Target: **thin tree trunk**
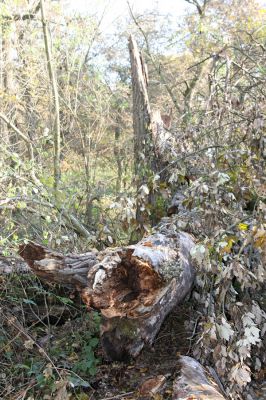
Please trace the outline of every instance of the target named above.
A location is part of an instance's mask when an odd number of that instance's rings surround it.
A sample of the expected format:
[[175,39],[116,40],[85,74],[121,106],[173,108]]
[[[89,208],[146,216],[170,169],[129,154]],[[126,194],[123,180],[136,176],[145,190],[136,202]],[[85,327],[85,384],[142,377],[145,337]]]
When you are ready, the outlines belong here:
[[53,97],[55,112],[55,119],[54,142],[54,183],[55,195],[57,192],[60,180],[60,165],[61,143],[60,120],[59,98],[57,84],[56,80],[55,71],[52,59],[52,55],[49,38],[45,9],[44,0],[40,0],[42,20],[45,48],[49,76],[52,88]]
[[[12,54],[12,42],[11,35],[12,31],[11,27],[13,22],[2,20],[1,23],[1,69],[1,88],[5,94],[6,101],[5,102],[5,111],[9,113],[12,109],[12,115],[16,115],[15,114],[14,106],[10,100],[14,94],[14,81],[13,77]],[[16,142],[16,137],[11,137],[9,132],[5,125],[1,123],[1,129],[2,135],[1,139],[3,140],[4,144],[9,145]]]

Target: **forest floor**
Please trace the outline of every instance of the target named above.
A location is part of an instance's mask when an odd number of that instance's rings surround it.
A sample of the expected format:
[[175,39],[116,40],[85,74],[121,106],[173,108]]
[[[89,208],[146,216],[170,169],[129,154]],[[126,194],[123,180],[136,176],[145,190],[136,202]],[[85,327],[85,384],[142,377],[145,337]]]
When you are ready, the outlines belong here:
[[[106,362],[101,347],[97,340],[99,336],[99,316],[95,313],[88,313],[78,297],[57,287],[44,286],[34,275],[27,274],[14,274],[0,275],[0,400],[18,400],[22,399],[46,400],[56,398],[56,388],[59,373],[66,381],[73,375],[79,377],[74,386],[66,385],[67,393],[72,392],[70,399],[84,400],[123,399],[170,399],[172,395],[172,382],[177,374],[179,354],[189,355],[192,343],[189,338],[192,334],[188,328],[191,317],[191,309],[186,301],[167,317],[152,347],[146,347],[136,359],[126,362]],[[92,369],[86,367],[91,365],[87,361],[91,362]],[[160,389],[154,389],[158,385]]]
[[[99,331],[100,317],[96,312],[88,313],[77,294],[56,286],[49,286],[42,283],[30,273],[0,274],[0,400],[97,400],[134,399],[143,400],[150,399],[159,400],[172,398],[172,384],[179,371],[178,361],[180,355],[192,355],[192,345],[197,338],[196,327],[197,316],[190,301],[186,301],[168,315],[152,347],[146,346],[137,359],[126,362],[106,362],[99,341]],[[266,390],[262,376],[251,386],[252,396],[243,398],[255,400],[265,398]],[[12,260],[13,266],[16,260]]]

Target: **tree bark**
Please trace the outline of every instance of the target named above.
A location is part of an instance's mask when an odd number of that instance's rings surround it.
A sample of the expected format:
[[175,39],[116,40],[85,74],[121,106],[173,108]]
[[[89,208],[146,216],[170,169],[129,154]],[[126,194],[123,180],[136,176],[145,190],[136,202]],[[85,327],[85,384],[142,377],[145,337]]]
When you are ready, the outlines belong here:
[[12,257],[7,257],[3,256],[0,252],[0,275],[8,275],[14,273],[32,273],[32,271],[27,264],[20,259]]
[[148,78],[146,65],[138,49],[137,44],[134,38],[130,35],[129,40],[129,46],[132,80],[133,102],[133,117],[134,139],[135,167],[135,174],[138,175],[144,174],[142,170],[144,161],[143,158],[144,154],[146,162],[149,158],[149,145],[151,142],[151,111],[147,89]]
[[173,391],[172,400],[178,400],[180,399],[185,400],[195,399],[200,400],[225,400],[225,397],[221,393],[221,389],[208,371],[202,367],[201,364],[194,359],[186,356],[181,356],[179,362],[181,368],[180,370],[179,377],[174,380],[173,387]]
[[117,168],[116,189],[116,194],[117,196],[121,193],[122,176],[123,171],[122,167],[122,163],[123,155],[122,157],[121,138],[121,130],[122,132],[121,125],[121,121],[122,123],[120,116],[117,116],[116,120],[117,124],[115,127],[115,137],[114,150],[114,155],[116,160]]
[[190,258],[190,251],[194,245],[192,238],[189,234],[178,231],[175,219],[171,218],[164,218],[152,235],[145,238],[135,245],[120,248],[108,249],[102,252],[91,252],[80,256],[70,255],[66,256],[46,249],[42,246],[32,243],[20,246],[20,254],[38,276],[46,281],[55,282],[78,288],[81,292],[83,300],[89,309],[92,308],[100,311],[102,315],[101,340],[107,358],[114,360],[124,360],[131,356],[136,357],[146,343],[151,345],[163,322],[168,313],[191,291],[194,279],[194,271]]

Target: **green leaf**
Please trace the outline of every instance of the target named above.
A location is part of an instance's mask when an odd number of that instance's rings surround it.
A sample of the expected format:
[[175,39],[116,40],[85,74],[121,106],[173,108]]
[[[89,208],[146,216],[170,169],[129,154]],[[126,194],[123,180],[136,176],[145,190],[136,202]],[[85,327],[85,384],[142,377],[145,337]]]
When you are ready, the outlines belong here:
[[23,302],[26,304],[31,304],[37,306],[37,305],[33,300],[27,299],[23,299]]
[[20,209],[25,209],[27,207],[27,203],[23,201],[21,201],[17,203],[17,208]]
[[95,337],[91,339],[89,343],[89,345],[93,348],[97,346],[99,342],[98,338],[95,338]]

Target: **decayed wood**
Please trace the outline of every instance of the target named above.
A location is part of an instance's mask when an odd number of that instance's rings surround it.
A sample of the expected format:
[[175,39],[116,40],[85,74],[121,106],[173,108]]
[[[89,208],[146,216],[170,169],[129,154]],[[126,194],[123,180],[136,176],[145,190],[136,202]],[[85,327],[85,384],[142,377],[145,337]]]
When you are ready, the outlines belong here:
[[88,278],[89,283],[83,294],[83,299],[87,305],[101,310],[103,316],[102,335],[102,344],[107,356],[112,359],[125,359],[129,356],[138,356],[145,343],[151,345],[165,318],[175,305],[181,302],[192,286],[194,277],[194,271],[190,261],[190,251],[193,246],[193,242],[189,234],[181,232],[176,232],[171,223],[169,227],[165,224],[154,234],[144,239],[136,245],[114,251],[89,271]]
[[[148,73],[146,64],[134,38],[130,35],[129,40],[129,47],[131,70],[133,102],[133,119],[134,141],[134,156],[135,174],[137,190],[139,194],[136,199],[136,218],[140,232],[145,232],[144,228],[147,218],[147,210],[143,205],[145,204],[154,208],[158,194],[152,189],[148,183],[151,173],[158,176],[160,180],[165,181],[166,173],[158,173],[166,168],[167,163],[177,156],[174,149],[173,143],[175,139],[171,133],[165,129],[170,124],[165,124],[159,110],[152,110],[150,105],[148,93]],[[149,193],[144,202],[141,188],[145,185],[149,188]],[[156,222],[154,218],[152,225]]]
[[21,247],[20,254],[38,276],[47,281],[56,282],[70,286],[77,286],[82,292],[82,298],[88,307],[101,311],[102,317],[101,335],[103,348],[108,358],[118,360],[138,355],[146,342],[151,345],[165,318],[175,305],[182,301],[193,285],[194,271],[190,261],[190,251],[194,244],[190,234],[178,231],[176,220],[172,218],[164,218],[153,234],[140,241],[138,244],[122,248],[108,249],[103,252],[93,252],[78,256],[71,255],[64,257],[61,253],[54,252],[34,243],[29,243]]
[[[97,253],[92,252],[82,256],[70,256],[64,257],[62,254],[50,251],[39,245],[30,243],[21,247],[20,254],[39,277],[46,280],[76,287],[82,292],[82,297],[87,306],[101,311],[103,318],[101,332],[102,344],[108,358],[118,360],[138,355],[145,343],[151,344],[159,330],[164,319],[176,304],[180,303],[192,287],[194,278],[194,270],[190,260],[190,251],[194,244],[191,236],[187,233],[178,231],[178,220],[172,217],[163,219],[152,235],[142,240],[134,246],[112,249]],[[166,132],[159,112],[151,112],[147,89],[147,71],[134,39],[130,36],[129,43],[132,76],[133,98],[133,121],[135,140],[135,156],[136,174],[138,178],[138,188],[147,183],[145,173],[147,168],[156,173],[168,160],[167,154],[173,155],[170,151],[173,147],[168,132]],[[137,200],[137,219],[141,228],[145,221],[143,214],[143,200],[141,196]],[[149,203],[154,205],[155,195],[150,190],[149,195]]]
[[218,385],[214,380],[210,374],[203,368],[199,362],[192,358],[186,356],[182,356],[179,361],[181,369],[178,378],[176,378],[173,384],[173,393],[172,400],[188,400],[192,399],[203,400],[225,400],[225,397],[221,394],[220,389]]
[[[139,52],[137,44],[134,38],[130,35],[129,40],[129,47],[131,70],[133,102],[133,119],[134,141],[134,165],[137,190],[139,192],[142,186],[147,184],[146,170],[156,172],[154,161],[155,161],[153,147],[151,117],[151,111],[147,89],[148,83],[148,79],[147,68],[141,53]],[[143,209],[143,200],[141,196],[138,196],[136,200],[136,217],[139,227],[139,231],[143,233],[146,217],[145,207]],[[149,195],[148,203],[152,204],[153,200],[151,193]]]
[[173,143],[175,139],[167,129],[169,130],[173,115],[171,110],[170,115],[162,115],[160,110],[152,110],[150,105],[148,93],[148,70],[142,55],[139,50],[136,41],[131,35],[129,38],[129,48],[131,68],[133,100],[133,122],[134,134],[135,172],[137,176],[142,176],[144,167],[149,167],[154,173],[158,173],[172,158],[177,156],[174,149]]
[[87,283],[87,275],[90,268],[98,261],[96,256],[98,252],[90,252],[79,255],[72,254],[65,256],[58,252],[52,251],[43,246],[33,242],[29,242],[29,243],[21,245],[19,251],[20,256],[25,260],[33,271],[39,278],[52,283],[58,283],[70,287],[75,287],[79,289],[86,287]]

